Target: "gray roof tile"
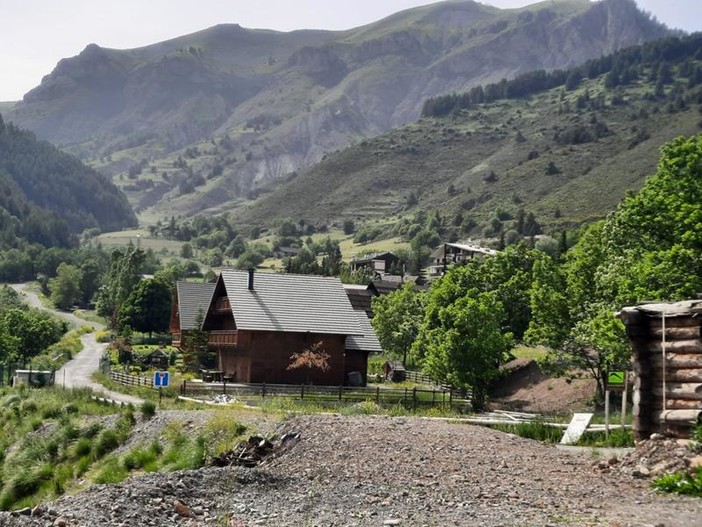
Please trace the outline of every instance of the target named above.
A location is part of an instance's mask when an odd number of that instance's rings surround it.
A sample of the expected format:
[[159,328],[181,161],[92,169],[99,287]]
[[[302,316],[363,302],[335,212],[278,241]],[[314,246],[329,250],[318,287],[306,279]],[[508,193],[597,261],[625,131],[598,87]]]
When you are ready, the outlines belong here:
[[177,290],[180,322],[180,330],[187,330],[200,329],[196,323],[198,314],[200,310],[206,315],[215,287],[215,283],[177,282],[176,286]]
[[352,335],[347,337],[345,347],[349,350],[357,350],[371,352],[382,352],[383,350],[376,335],[369,319],[363,311],[356,311],[357,318],[359,325],[363,331],[363,336]]
[[237,329],[290,332],[306,332],[349,335],[363,335],[354,311],[339,279],[312,275],[303,275],[268,273],[255,273],[253,290],[248,290],[248,271],[223,270],[221,274],[231,306]]

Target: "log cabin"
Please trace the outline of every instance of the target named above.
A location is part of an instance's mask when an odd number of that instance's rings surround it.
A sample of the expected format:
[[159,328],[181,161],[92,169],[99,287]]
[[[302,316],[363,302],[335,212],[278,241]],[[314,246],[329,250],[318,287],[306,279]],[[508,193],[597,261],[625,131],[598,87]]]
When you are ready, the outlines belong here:
[[[312,275],[256,273],[252,270],[246,271],[223,270],[214,284],[205,308],[205,314],[201,329],[208,334],[208,347],[217,354],[217,369],[231,382],[296,384],[309,383],[324,385],[366,384],[368,353],[383,351],[365,313],[354,311],[339,279]],[[322,348],[328,355],[328,369],[289,369],[292,355],[314,347]],[[174,314],[187,314],[201,306],[203,291],[184,288],[179,290],[178,303],[181,309]],[[183,323],[175,320],[171,326],[184,329]],[[184,301],[189,291],[194,297]]]
[[624,308],[616,315],[624,322],[633,353],[632,360],[635,379],[633,399],[634,405],[634,435],[637,440],[648,439],[652,433],[662,433],[670,436],[687,438],[702,419],[702,300],[689,300],[675,303],[650,303]]

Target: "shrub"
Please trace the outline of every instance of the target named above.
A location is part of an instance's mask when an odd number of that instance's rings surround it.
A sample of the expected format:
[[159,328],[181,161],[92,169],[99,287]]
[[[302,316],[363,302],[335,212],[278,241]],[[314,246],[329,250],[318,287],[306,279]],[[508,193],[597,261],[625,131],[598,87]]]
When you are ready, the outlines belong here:
[[94,447],[94,454],[96,459],[100,459],[108,453],[115,449],[119,446],[119,442],[117,434],[114,430],[105,430],[100,435]]
[[131,471],[137,469],[142,469],[148,472],[157,470],[157,464],[158,454],[151,449],[145,449],[135,448],[126,455],[122,460],[122,466],[127,470]]
[[92,441],[87,437],[80,437],[73,447],[73,456],[76,458],[82,458],[89,455],[93,448]]
[[654,480],[652,484],[654,488],[662,491],[693,496],[702,497],[702,469],[698,468],[693,474],[688,474],[684,472],[680,472],[664,475]]
[[141,408],[142,417],[147,420],[151,418],[155,415],[156,411],[156,406],[154,402],[146,400],[142,403]]
[[107,343],[111,342],[113,336],[111,332],[107,330],[100,330],[96,332],[95,337],[96,341],[100,343]]

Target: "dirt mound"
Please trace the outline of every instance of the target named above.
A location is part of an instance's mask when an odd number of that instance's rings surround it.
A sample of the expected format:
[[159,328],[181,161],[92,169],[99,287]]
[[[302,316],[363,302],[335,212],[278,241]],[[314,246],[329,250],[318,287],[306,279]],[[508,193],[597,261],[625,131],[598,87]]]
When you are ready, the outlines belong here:
[[491,392],[491,407],[495,409],[511,410],[547,414],[566,414],[590,408],[592,399],[595,393],[596,385],[595,380],[585,377],[585,372],[577,378],[554,378],[542,372],[535,360],[525,359],[516,359],[504,365],[502,369],[504,375],[494,386]]

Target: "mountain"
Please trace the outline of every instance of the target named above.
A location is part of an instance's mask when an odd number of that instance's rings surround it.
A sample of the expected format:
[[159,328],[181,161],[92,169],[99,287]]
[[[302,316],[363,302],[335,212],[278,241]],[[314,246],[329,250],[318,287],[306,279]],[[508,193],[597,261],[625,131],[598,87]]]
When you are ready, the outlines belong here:
[[438,211],[468,235],[494,234],[525,210],[534,213],[539,223],[553,231],[601,218],[616,207],[627,191],[639,189],[645,178],[655,172],[661,146],[676,137],[697,134],[702,127],[702,33],[683,38],[671,38],[635,47],[592,61],[571,71],[537,72],[472,90],[469,94],[439,97],[425,102],[425,118],[331,155],[310,170],[262,192],[260,199],[232,213],[236,225],[271,226],[287,218],[318,226],[353,220],[355,224],[380,222],[377,233],[402,234],[403,220],[420,211]]
[[103,231],[112,231],[136,225],[136,218],[124,195],[108,179],[82,163],[76,158],[60,151],[45,141],[37,141],[33,134],[19,129],[11,123],[6,125],[0,115],[0,248],[14,247],[21,240],[46,246],[69,246],[75,235],[89,228],[97,228]]
[[255,198],[260,188],[310,167],[327,154],[417,119],[425,99],[541,69],[567,68],[618,49],[669,35],[668,29],[637,9],[633,0],[583,0],[547,1],[521,9],[502,10],[467,0],[442,2],[404,11],[374,23],[347,31],[296,31],[285,33],[223,25],[146,47],[129,50],[104,49],[92,43],[78,56],[64,60],[7,113],[7,118],[114,176],[146,223],[174,214],[219,213]]

